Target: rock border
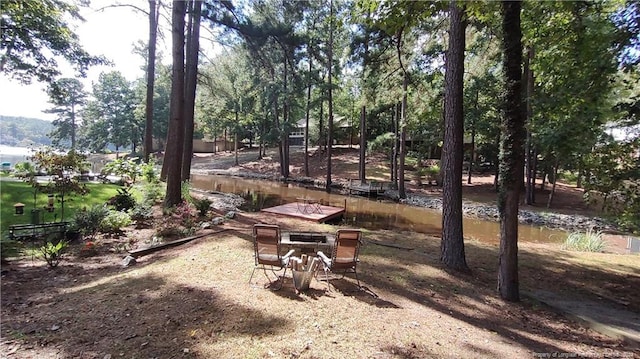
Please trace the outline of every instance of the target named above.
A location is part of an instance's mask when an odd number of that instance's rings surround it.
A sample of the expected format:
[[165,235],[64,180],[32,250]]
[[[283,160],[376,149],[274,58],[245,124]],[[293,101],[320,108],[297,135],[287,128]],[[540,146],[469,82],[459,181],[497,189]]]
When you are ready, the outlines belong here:
[[[540,211],[533,211],[520,209],[518,215],[519,223],[529,225],[569,231],[585,231],[589,230],[620,234],[624,232],[608,220],[598,217],[592,217],[575,214],[564,214]],[[325,188],[327,182],[306,177],[285,178],[281,176],[269,175],[230,169],[230,170],[213,169],[215,170],[193,170],[192,174],[209,175],[236,176],[236,177],[294,183],[321,188]],[[405,199],[400,199],[397,190],[389,190],[384,193],[385,197],[408,205],[442,211],[442,201],[440,197],[411,194]],[[464,200],[463,205],[463,215],[468,217],[491,221],[499,221],[498,206]],[[337,181],[330,186],[346,194],[348,189],[348,182],[342,181]],[[235,204],[236,209],[241,204]],[[243,199],[234,194],[237,198]],[[224,201],[224,197],[220,200]]]

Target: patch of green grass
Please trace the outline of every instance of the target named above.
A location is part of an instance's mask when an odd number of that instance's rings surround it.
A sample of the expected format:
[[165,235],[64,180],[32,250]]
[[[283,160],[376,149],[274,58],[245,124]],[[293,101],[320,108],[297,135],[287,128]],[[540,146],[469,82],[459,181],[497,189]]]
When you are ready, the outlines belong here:
[[[31,213],[32,209],[40,209],[41,221],[50,222],[56,220],[70,220],[73,216],[75,212],[84,208],[88,208],[95,204],[102,204],[106,202],[117,193],[119,186],[112,184],[87,183],[90,192],[85,196],[75,195],[65,196],[64,217],[62,218],[61,206],[56,197],[55,207],[55,211],[51,213],[44,210],[48,199],[46,193],[36,192],[34,198],[34,190],[28,183],[20,181],[11,181],[2,179],[0,182],[0,217],[1,221],[0,230],[4,233],[10,225],[19,224],[27,224],[31,223]],[[15,214],[14,204],[19,202],[24,204],[24,214],[20,215]]]
[[602,232],[589,230],[585,233],[577,232],[570,233],[562,246],[562,249],[569,250],[588,252],[602,252],[606,244],[602,237]]

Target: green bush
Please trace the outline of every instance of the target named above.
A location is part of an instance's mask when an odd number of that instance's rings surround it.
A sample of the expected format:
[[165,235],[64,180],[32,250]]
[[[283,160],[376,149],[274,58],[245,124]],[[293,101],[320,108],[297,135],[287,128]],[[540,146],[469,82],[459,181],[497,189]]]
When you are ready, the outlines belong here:
[[104,205],[95,205],[86,210],[75,212],[74,216],[71,221],[71,228],[79,231],[83,237],[88,235],[92,239],[100,227],[102,220],[108,215],[109,211]]
[[148,183],[143,186],[141,191],[142,193],[142,201],[147,204],[151,205],[155,204],[158,200],[162,198],[164,194],[163,187],[158,184],[160,183]]
[[28,162],[18,162],[14,167],[14,172],[16,176],[25,177],[31,176],[35,174],[36,170],[32,163]]
[[159,176],[156,170],[155,165],[155,161],[152,157],[148,162],[141,165],[141,169],[142,175],[147,184],[158,184],[159,182]]
[[130,212],[130,216],[131,220],[135,221],[138,227],[142,226],[153,218],[153,213],[151,204],[147,202],[137,203],[134,208],[132,208]]
[[181,184],[181,193],[183,201],[187,202],[188,203],[193,203],[193,199],[191,195],[191,184],[187,181],[183,181]]
[[100,225],[100,229],[102,232],[113,233],[120,232],[123,227],[130,225],[132,221],[130,216],[127,212],[115,211],[111,210],[107,215],[102,221]]
[[135,183],[137,178],[142,172],[142,168],[137,162],[139,158],[118,158],[106,164],[103,169],[103,173],[113,173],[122,177],[124,181],[129,179]]
[[209,211],[210,207],[213,202],[209,199],[205,197],[203,198],[197,199],[193,199],[193,203],[196,208],[198,211],[200,216],[205,217],[208,211]]
[[568,183],[573,184],[577,183],[578,175],[576,172],[568,171],[564,171],[560,173],[559,172],[558,177],[559,179],[563,180]]
[[131,192],[129,187],[124,187],[117,190],[118,193],[111,199],[109,203],[114,206],[117,211],[126,211],[132,209],[136,205],[136,201]]
[[438,185],[442,182],[440,175],[440,166],[436,164],[432,165],[428,166],[430,167],[424,167],[420,169],[421,175],[424,175],[427,182],[431,185],[432,182],[435,182],[437,186]]
[[577,232],[573,232],[569,234],[561,248],[566,250],[570,250],[588,252],[602,252],[606,244],[602,237],[602,232],[598,231],[588,230],[586,233]]
[[45,260],[50,267],[56,267],[59,263],[63,256],[64,250],[67,246],[67,241],[60,241],[54,244],[49,240],[45,245],[40,248],[40,250]]

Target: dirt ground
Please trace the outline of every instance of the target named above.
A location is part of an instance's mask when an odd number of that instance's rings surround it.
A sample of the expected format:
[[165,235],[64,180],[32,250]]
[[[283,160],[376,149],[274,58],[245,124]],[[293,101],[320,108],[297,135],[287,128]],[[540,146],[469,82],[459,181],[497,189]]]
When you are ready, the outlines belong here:
[[[596,216],[601,214],[599,203],[586,204],[583,198],[583,190],[559,181],[556,187],[551,207],[546,207],[551,188],[549,184],[545,185],[544,190],[540,188],[541,182],[538,178],[536,189],[536,204],[530,206],[524,204],[520,207],[524,209]],[[234,165],[235,155],[231,152],[226,152],[215,154],[197,154],[193,159],[194,166],[205,168],[227,168],[266,174],[274,174],[279,173],[279,164],[277,155],[274,150],[269,150],[266,157],[259,161],[257,159],[257,150],[246,150],[240,151],[238,167]],[[338,147],[332,150],[332,180],[337,181],[358,178],[358,148]],[[467,174],[464,175],[463,192],[465,199],[487,203],[496,203],[496,192],[493,185],[494,177],[490,174],[472,173],[472,184],[467,183]],[[387,161],[380,155],[375,155],[367,158],[365,166],[367,179],[390,180],[390,169]],[[309,177],[322,181],[326,179],[327,158],[325,152],[318,150],[310,151],[309,166]],[[413,179],[413,170],[407,170],[405,177],[407,192],[441,195],[441,188],[434,185],[417,185]],[[291,152],[290,173],[292,177],[304,176],[304,153],[298,149]]]
[[[83,243],[72,246],[65,260],[53,270],[37,257],[21,257],[2,265],[1,298],[0,358],[427,358],[474,358],[563,356],[640,358],[638,349],[588,330],[530,298],[527,293],[543,289],[573,298],[582,298],[640,313],[640,263],[639,256],[561,251],[556,245],[528,243],[519,246],[521,303],[506,303],[496,296],[498,247],[475,241],[465,242],[466,258],[472,274],[455,274],[444,269],[439,262],[440,239],[410,232],[366,231],[358,272],[364,290],[359,290],[352,276],[332,279],[330,290],[324,281],[313,281],[308,291],[297,295],[288,272],[281,290],[275,290],[262,272],[257,271],[249,284],[254,262],[250,227],[257,222],[275,223],[286,229],[334,232],[337,227],[258,213],[240,213],[234,218],[209,230],[210,235],[185,244],[138,258],[137,265],[127,268],[120,266],[127,250],[147,243],[158,225],[173,220],[157,211],[155,225],[142,229],[128,228],[123,236],[96,240],[96,255],[82,256]],[[338,154],[334,159],[336,178],[353,178],[353,155]],[[564,202],[565,210],[592,211],[571,206],[577,192],[560,186],[557,205]],[[495,198],[480,184],[465,187],[465,197]],[[276,161],[244,162],[241,168],[264,172],[274,168]],[[318,177],[324,176],[321,159],[311,166]],[[438,191],[434,188],[420,188],[409,184],[411,191]],[[369,162],[367,170],[376,171],[380,162]],[[214,160],[209,157],[196,159],[196,165]]]

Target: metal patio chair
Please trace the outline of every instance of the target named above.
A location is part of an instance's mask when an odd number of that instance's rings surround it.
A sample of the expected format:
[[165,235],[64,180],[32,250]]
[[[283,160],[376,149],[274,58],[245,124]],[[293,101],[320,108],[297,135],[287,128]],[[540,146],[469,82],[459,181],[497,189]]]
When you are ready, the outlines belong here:
[[357,265],[359,261],[358,257],[361,243],[362,245],[362,234],[361,230],[353,229],[339,229],[336,233],[335,242],[332,251],[331,257],[326,256],[322,251],[317,252],[318,257],[320,257],[322,261],[328,288],[329,288],[329,280],[328,271],[335,273],[342,271],[342,278],[349,272],[353,272],[359,288],[361,287],[357,274]]
[[293,249],[284,255],[281,255],[281,234],[280,229],[277,225],[261,224],[255,224],[253,228],[254,249],[255,261],[255,266],[250,277],[249,282],[250,284],[256,269],[261,267],[271,286],[272,282],[267,273],[267,265],[278,279],[277,271],[284,269],[280,285],[276,290],[281,288],[285,277],[290,256],[295,252]]

